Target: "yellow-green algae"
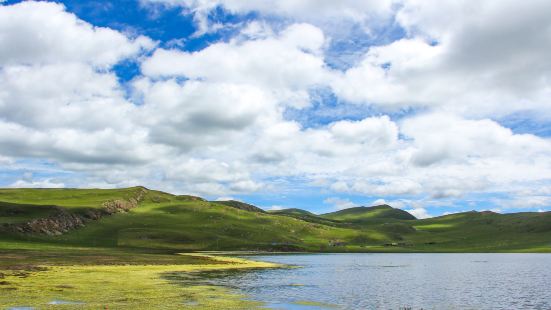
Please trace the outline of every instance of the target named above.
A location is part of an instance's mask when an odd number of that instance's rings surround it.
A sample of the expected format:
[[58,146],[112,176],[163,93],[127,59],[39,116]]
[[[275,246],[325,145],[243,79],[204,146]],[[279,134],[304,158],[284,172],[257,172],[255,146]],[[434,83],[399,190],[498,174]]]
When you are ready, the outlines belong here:
[[[179,284],[167,279],[164,275],[179,272],[193,272],[236,269],[269,268],[280,267],[281,265],[235,258],[217,257],[201,254],[183,254],[212,260],[209,264],[157,265],[103,265],[81,266],[49,266],[46,270],[25,272],[15,271],[4,275],[4,279],[0,279],[0,305],[8,308],[26,306],[41,309],[169,309],[195,308],[193,309],[249,309],[261,305],[257,302],[245,300],[246,297],[226,288],[210,285]],[[73,304],[49,304],[56,301],[71,302]]]

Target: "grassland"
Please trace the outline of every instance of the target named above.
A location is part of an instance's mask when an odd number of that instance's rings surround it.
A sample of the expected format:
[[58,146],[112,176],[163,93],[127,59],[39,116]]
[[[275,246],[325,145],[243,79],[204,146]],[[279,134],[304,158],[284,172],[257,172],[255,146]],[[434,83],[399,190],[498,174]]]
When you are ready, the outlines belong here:
[[[356,208],[320,215],[297,209],[265,212],[250,205],[237,202],[210,202],[198,197],[173,195],[140,187],[113,190],[39,189],[0,189],[0,305],[69,308],[77,307],[95,309],[109,306],[113,309],[126,308],[172,308],[196,304],[200,308],[250,308],[256,305],[230,290],[194,282],[192,275],[200,271],[230,268],[264,268],[272,265],[241,260],[223,259],[200,255],[179,255],[201,251],[300,251],[323,252],[551,252],[551,213],[532,213],[500,214],[489,212],[468,212],[422,220],[416,219],[407,212],[387,206]],[[12,227],[34,221],[43,226],[51,222],[37,220],[56,216],[59,210],[85,219],[85,225],[59,235],[17,232]],[[94,219],[86,218],[87,211],[105,208],[105,201],[131,201],[140,192],[146,192],[131,209]],[[80,302],[85,304],[47,305],[56,301]],[[182,282],[186,277],[192,280]]]
[[[522,251],[551,251],[551,212],[531,213],[500,214],[489,212],[468,212],[421,220],[404,211],[387,206],[361,207],[320,215],[297,209],[266,212],[247,204],[236,202],[212,202],[191,196],[180,196],[147,189],[138,206],[126,212],[117,213],[94,221],[87,221],[85,227],[72,230],[59,236],[50,236],[42,234],[23,234],[6,231],[0,236],[0,241],[43,244],[62,246],[116,248],[169,251],[240,250],[280,251],[348,251],[481,252]],[[90,209],[100,208],[106,200],[129,199],[145,188],[135,187],[124,189],[109,190],[41,189],[12,189],[0,190],[0,225],[12,225],[35,218],[47,217],[52,208],[62,208],[72,213],[78,214]]]

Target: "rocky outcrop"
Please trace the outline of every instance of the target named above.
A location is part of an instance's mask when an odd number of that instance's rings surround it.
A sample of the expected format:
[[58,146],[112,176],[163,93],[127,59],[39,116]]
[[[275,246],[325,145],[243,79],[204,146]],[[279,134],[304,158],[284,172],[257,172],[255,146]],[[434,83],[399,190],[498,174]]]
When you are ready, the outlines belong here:
[[139,203],[143,200],[147,191],[145,188],[140,188],[134,196],[126,200],[122,199],[110,200],[103,203],[101,208],[95,209],[89,209],[81,213],[72,213],[65,209],[60,207],[56,207],[56,212],[51,216],[44,218],[34,219],[25,223],[6,225],[5,230],[18,233],[29,234],[60,235],[75,229],[85,226],[87,222],[98,220],[105,216],[109,216],[116,213],[127,212],[131,209],[137,207]]

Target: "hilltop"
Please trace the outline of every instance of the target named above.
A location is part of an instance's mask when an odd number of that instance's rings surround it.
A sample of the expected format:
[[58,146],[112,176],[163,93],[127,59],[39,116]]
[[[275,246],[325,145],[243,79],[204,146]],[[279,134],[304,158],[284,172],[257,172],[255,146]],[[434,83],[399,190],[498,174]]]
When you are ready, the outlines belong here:
[[500,214],[488,212],[467,212],[427,219],[417,219],[407,212],[387,205],[351,208],[321,215],[298,209],[290,209],[267,212],[255,206],[240,201],[207,201],[199,197],[182,195],[174,195],[141,187],[121,189],[0,189],[0,244],[22,244],[140,249],[171,251],[232,250],[355,252],[523,252],[551,252],[551,213],[530,213]]
[[417,220],[414,216],[404,210],[393,208],[388,205],[377,205],[379,206],[365,207],[355,207],[321,215],[321,217],[329,219],[357,223],[374,221],[378,221],[383,219],[408,220]]
[[267,212],[264,210],[253,205],[239,201],[233,200],[228,200],[226,201],[214,201],[214,203],[220,204],[232,207],[237,209],[254,212],[265,213]]

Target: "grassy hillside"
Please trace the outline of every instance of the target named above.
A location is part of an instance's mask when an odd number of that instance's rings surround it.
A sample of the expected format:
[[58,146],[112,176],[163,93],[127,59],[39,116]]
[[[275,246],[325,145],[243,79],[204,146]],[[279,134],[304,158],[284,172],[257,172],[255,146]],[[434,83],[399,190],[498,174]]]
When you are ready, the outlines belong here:
[[234,200],[229,200],[225,201],[214,201],[214,203],[220,204],[242,210],[256,212],[263,213],[267,212],[266,211],[253,205],[238,201]]
[[535,212],[504,214],[489,212],[476,212],[472,211],[417,221],[413,226],[417,233],[406,236],[405,240],[415,245],[416,249],[423,251],[429,251],[448,248],[455,251],[492,252],[506,251],[517,252],[551,252],[551,212]]
[[103,203],[110,200],[125,199],[135,196],[137,192],[143,190],[143,187],[132,187],[134,188],[100,190],[96,189],[0,189],[0,224],[14,223],[18,223],[38,218],[44,218],[54,214],[61,208],[73,213],[81,214],[91,209],[101,209]]
[[270,211],[270,213],[278,215],[291,217],[312,223],[316,223],[331,226],[339,226],[343,227],[350,226],[346,224],[348,223],[344,223],[337,221],[333,220],[324,218],[307,211],[295,208],[288,208],[290,209],[276,210]]
[[378,205],[380,206],[364,207],[355,207],[321,215],[324,218],[346,222],[357,223],[385,220],[415,220],[415,217],[407,212],[400,209],[396,209],[386,205]]
[[[269,212],[259,212],[250,205],[238,202],[210,202],[194,196],[179,196],[147,189],[143,198],[135,208],[86,222],[84,227],[72,230],[59,236],[49,236],[42,234],[24,234],[5,231],[0,235],[0,242],[50,245],[154,250],[165,251],[228,250],[309,251],[330,251],[447,252],[551,251],[551,213],[536,213],[500,214],[485,212],[470,212],[429,219],[418,220],[405,211],[386,206],[352,208],[319,216],[303,210],[291,209]],[[125,189],[109,190],[52,189],[43,190],[16,189],[0,190],[0,225],[21,223],[34,218],[43,218],[59,208],[77,214],[90,209],[101,209],[105,201],[112,200],[129,199],[144,189],[139,187]]]
[[[48,236],[37,234],[24,234],[4,233],[1,238],[10,238],[14,240],[26,240],[36,242],[62,244],[74,246],[91,246],[178,250],[230,250],[241,249],[298,251],[307,250],[313,251],[326,250],[331,240],[351,240],[359,237],[386,240],[387,236],[377,232],[367,230],[363,231],[326,226],[289,217],[245,210],[216,202],[210,202],[190,196],[177,196],[161,192],[148,190],[144,198],[137,207],[126,213],[119,213],[86,223],[85,227],[74,230],[60,236]],[[57,192],[51,193],[50,206],[62,207],[71,212],[79,212],[83,208],[99,208],[104,200],[125,198],[134,193],[134,188],[123,190],[97,190],[98,196],[95,200],[89,197],[90,191],[73,189],[64,192],[69,201],[63,201],[63,195]],[[42,203],[42,199],[37,199],[34,205],[28,204],[30,212],[21,213],[17,221],[11,216],[2,216],[2,223],[19,222],[23,215],[27,218],[44,216],[36,211],[46,207],[37,203]],[[0,201],[4,200],[3,207],[12,204],[15,196],[18,202],[26,194],[14,195],[11,189],[11,195],[0,195]],[[75,201],[79,197],[85,197],[83,207],[79,208]],[[24,202],[29,203],[34,199],[28,198]]]

